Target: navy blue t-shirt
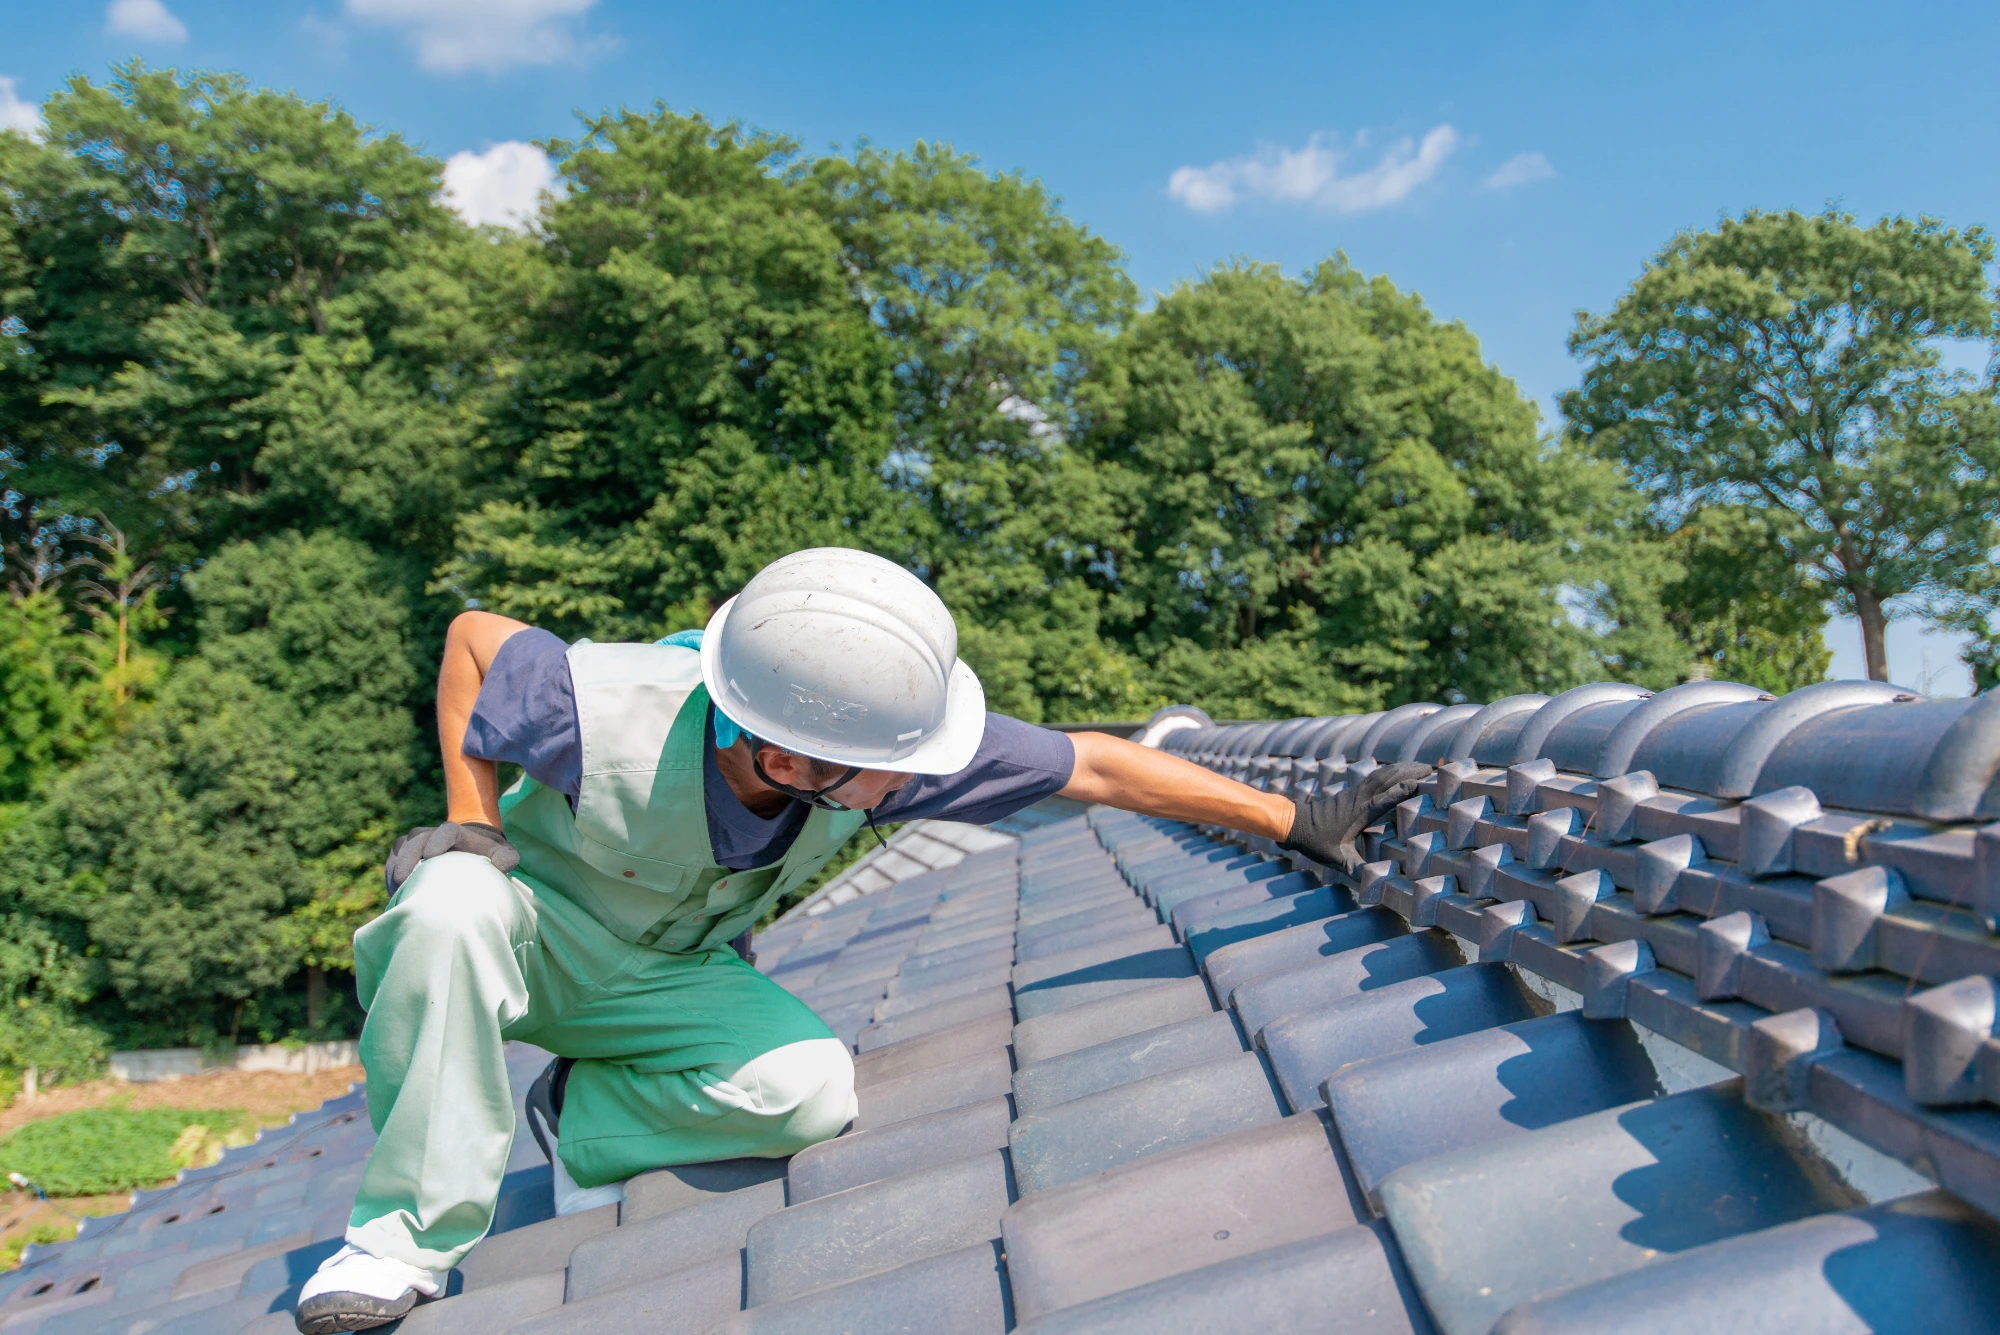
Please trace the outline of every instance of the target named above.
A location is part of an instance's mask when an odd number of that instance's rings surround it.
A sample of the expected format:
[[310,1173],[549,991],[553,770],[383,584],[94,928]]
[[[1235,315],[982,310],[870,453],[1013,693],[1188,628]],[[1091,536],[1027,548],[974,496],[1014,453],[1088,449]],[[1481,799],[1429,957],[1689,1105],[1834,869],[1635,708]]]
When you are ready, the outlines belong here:
[[[529,628],[505,640],[484,679],[467,728],[463,751],[470,757],[519,764],[534,780],[576,799],[580,788],[582,745],[565,642],[550,632]],[[918,776],[875,808],[874,819],[883,823],[932,818],[988,825],[1062,789],[1070,780],[1074,765],[1074,747],[1066,735],[989,711],[980,746],[968,766],[952,775]],[[809,808],[794,799],[768,820],[746,809],[721,774],[714,754],[712,718],[703,762],[709,840],[718,864],[736,870],[767,866],[783,858],[803,826]]]

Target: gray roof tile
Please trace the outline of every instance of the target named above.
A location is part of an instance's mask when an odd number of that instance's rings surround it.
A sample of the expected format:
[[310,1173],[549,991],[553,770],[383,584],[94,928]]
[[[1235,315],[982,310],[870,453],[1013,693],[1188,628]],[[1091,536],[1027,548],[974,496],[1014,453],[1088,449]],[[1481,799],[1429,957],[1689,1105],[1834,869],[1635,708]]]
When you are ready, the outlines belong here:
[[1216,1008],[1205,983],[1197,977],[1184,977],[1130,990],[1099,1000],[1025,1019],[1014,1027],[1013,1040],[1017,1065],[1023,1066],[1141,1031],[1210,1013]]
[[988,1242],[929,1257],[793,1299],[756,1306],[716,1326],[712,1335],[828,1335],[832,1332],[865,1332],[869,1335],[1002,1335],[1011,1322],[1004,1270],[997,1242]]
[[[1115,906],[1116,912],[1093,921],[1067,927],[1059,932],[1045,932],[1019,945],[1016,958],[1022,963],[1041,960],[1106,941],[1142,932],[1158,924],[1157,918],[1135,899],[1126,896]],[[1061,924],[1071,923],[1071,918],[1054,920]]]
[[788,1173],[790,1200],[794,1204],[881,1179],[1006,1147],[1012,1111],[1008,1098],[998,1097],[900,1121],[872,1130],[858,1130],[811,1147],[793,1156]]
[[1258,1035],[1289,1105],[1298,1110],[1323,1106],[1319,1085],[1347,1064],[1535,1018],[1539,1007],[1513,973],[1502,964],[1464,966],[1361,992],[1318,1009],[1285,1016],[1266,1026]]
[[1012,1197],[1005,1151],[1000,1150],[920,1169],[810,1200],[768,1217],[750,1230],[746,1247],[746,1301],[753,1308],[999,1237],[999,1219]]
[[1302,1114],[1175,1148],[1026,1197],[1009,1209],[1002,1222],[1017,1312],[1023,1320],[1356,1223],[1356,1207],[1322,1114]]
[[[1317,880],[1309,873],[1300,871],[1276,875],[1220,891],[1183,898],[1164,910],[1179,936],[1184,940],[1191,924],[1212,914],[1319,887]],[[1343,911],[1355,906],[1350,902],[1343,906]]]
[[1795,1154],[1796,1139],[1777,1118],[1747,1108],[1734,1082],[1574,1119],[1497,1144],[1484,1144],[1407,1166],[1382,1183],[1378,1194],[1428,1308],[1444,1335],[1484,1335],[1508,1309],[1541,1293],[1605,1279],[1717,1240],[1854,1205],[1853,1197]]
[[627,1222],[579,1242],[568,1259],[568,1299],[590,1298],[658,1275],[662,1258],[669,1258],[676,1269],[737,1257],[752,1226],[786,1206],[788,1184],[774,1179],[646,1220]]
[[1211,1013],[1117,1038],[1023,1067],[1012,1078],[1017,1111],[1030,1113],[1141,1078],[1221,1058],[1246,1049],[1234,1017],[1225,1011]]
[[1010,1136],[1015,1172],[1024,1196],[1178,1145],[1283,1117],[1280,1101],[1260,1055],[1245,1053],[1135,1081],[1017,1118]]
[[1288,928],[1319,922],[1353,909],[1352,897],[1345,891],[1330,886],[1317,888],[1219,911],[1187,923],[1185,941],[1198,964],[1219,948]]
[[1255,1034],[1282,1016],[1326,1006],[1358,993],[1464,965],[1465,957],[1447,934],[1433,929],[1396,936],[1262,976],[1236,987],[1229,1000],[1248,1032]]
[[1346,1229],[1250,1254],[1046,1315],[1016,1327],[1019,1335],[1151,1335],[1164,1331],[1319,1331],[1334,1335],[1430,1335],[1430,1325],[1396,1257],[1395,1244],[1386,1227],[1377,1224]]
[[861,1054],[915,1037],[934,1033],[1001,1012],[1013,1014],[1012,996],[1007,986],[998,986],[966,996],[940,1002],[926,1009],[873,1024],[859,1033],[855,1046]]
[[419,1305],[395,1327],[397,1335],[488,1335],[501,1324],[560,1307],[564,1294],[564,1275],[559,1269],[545,1273],[528,1274],[444,1301]]
[[1661,1083],[1626,1022],[1589,1020],[1574,1010],[1363,1061],[1330,1077],[1322,1087],[1359,1180],[1369,1196],[1394,1169],[1463,1148],[1509,1138],[1657,1094]]
[[1014,1069],[1006,1048],[993,1048],[953,1061],[873,1083],[857,1092],[859,1110],[853,1124],[856,1130],[867,1130],[1009,1094]]
[[510,1282],[522,1276],[564,1270],[574,1249],[585,1240],[617,1228],[619,1221],[619,1206],[610,1204],[575,1214],[558,1217],[489,1238],[458,1267],[464,1289],[469,1291]]
[[1943,1192],[1931,1191],[1880,1205],[1808,1219],[1687,1250],[1634,1270],[1515,1307],[1494,1328],[1499,1335],[1673,1335],[1692,1330],[1728,1330],[1734,1335],[1793,1335],[1797,1332],[1866,1330],[1939,1333],[1991,1329],[2000,1305],[2000,1225]]
[[503,1328],[507,1335],[701,1335],[742,1309],[743,1278],[740,1248],[709,1262],[682,1266],[672,1258],[658,1258],[649,1278],[593,1297],[568,1299],[560,1308]]
[[1014,999],[1017,1016],[1024,1019],[1096,1001],[1157,983],[1194,974],[1193,961],[1184,947],[1172,941],[1170,929],[1163,925],[1071,950],[1014,968]]
[[785,1178],[787,1159],[739,1158],[659,1169],[629,1179],[618,1217],[622,1224],[635,1223],[705,1203],[716,1196],[753,1189],[763,1184]]
[[1014,1024],[1010,1011],[997,1010],[953,1026],[865,1051],[855,1058],[856,1084],[859,1088],[996,1048],[1005,1048],[1010,1041]]
[[1406,923],[1390,910],[1372,907],[1293,927],[1221,947],[1204,960],[1204,971],[1218,996],[1227,998],[1240,985],[1279,971],[1317,962],[1321,959],[1409,931]]

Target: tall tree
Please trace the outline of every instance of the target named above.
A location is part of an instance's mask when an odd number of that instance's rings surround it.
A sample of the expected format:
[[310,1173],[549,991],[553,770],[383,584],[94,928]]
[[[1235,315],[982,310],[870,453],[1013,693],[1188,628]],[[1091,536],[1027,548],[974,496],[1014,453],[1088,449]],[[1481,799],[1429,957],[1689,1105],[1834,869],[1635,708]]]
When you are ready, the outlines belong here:
[[1988,424],[1990,396],[1940,360],[1939,340],[1995,341],[1995,311],[1985,273],[1994,249],[1983,229],[1956,230],[1932,219],[1889,218],[1863,228],[1848,214],[1830,210],[1819,215],[1750,212],[1711,231],[1682,233],[1658,254],[1609,314],[1580,316],[1570,346],[1585,364],[1583,383],[1562,401],[1572,431],[1591,448],[1625,466],[1671,525],[1700,507],[1724,503],[1777,512],[1769,531],[1784,563],[1806,570],[1821,592],[1860,620],[1869,675],[1886,680],[1885,628],[1899,597],[1945,602],[1984,566],[2000,537],[2000,440]]
[[1559,688],[1599,672],[1671,680],[1681,659],[1649,598],[1649,572],[1632,558],[1636,508],[1610,468],[1567,456],[1539,436],[1535,408],[1481,357],[1477,341],[1460,325],[1438,322],[1415,296],[1359,274],[1338,256],[1296,281],[1265,265],[1231,265],[1176,290],[1140,321],[1091,402],[1090,439],[1131,516],[1125,545],[1100,557],[1108,607],[1133,653],[1159,670],[1168,693],[1239,713],[1316,712],[1427,698],[1488,698],[1518,690]]
[[925,521],[913,563],[959,613],[962,653],[979,671],[995,706],[1031,719],[1126,717],[1151,711],[1130,664],[1101,640],[1099,599],[1084,577],[1095,547],[1117,522],[1089,457],[1074,450],[1078,391],[1132,319],[1137,297],[1116,248],[1067,217],[1039,181],[987,172],[968,154],[921,142],[905,153],[864,147],[848,156],[822,156],[797,174],[832,222],[858,300],[889,343],[895,387],[893,482],[923,507]]
[[[118,739],[55,783],[46,800],[6,830],[0,850],[0,906],[25,905],[55,942],[82,934],[96,1017],[128,1041],[185,1042],[258,1031],[280,1036],[298,1019],[301,967],[344,964],[324,938],[329,919],[351,930],[381,906],[380,872],[361,877],[356,862],[378,863],[387,832],[402,820],[422,737],[406,703],[416,681],[410,614],[384,561],[350,539],[326,534],[308,538],[285,535],[226,548],[191,581],[201,621],[201,648],[172,674],[155,705]],[[79,965],[69,954],[49,961],[43,972],[59,979]]]
[[793,143],[661,109],[591,118],[581,139],[552,143],[568,193],[542,219],[550,274],[529,315],[518,382],[490,432],[512,467],[507,492],[464,521],[458,555],[443,569],[444,586],[489,606],[573,634],[644,636],[698,621],[767,561],[795,548],[832,543],[869,547],[906,562],[914,555],[913,517],[886,477],[893,396],[888,349],[853,296],[836,237],[812,201],[781,177]]

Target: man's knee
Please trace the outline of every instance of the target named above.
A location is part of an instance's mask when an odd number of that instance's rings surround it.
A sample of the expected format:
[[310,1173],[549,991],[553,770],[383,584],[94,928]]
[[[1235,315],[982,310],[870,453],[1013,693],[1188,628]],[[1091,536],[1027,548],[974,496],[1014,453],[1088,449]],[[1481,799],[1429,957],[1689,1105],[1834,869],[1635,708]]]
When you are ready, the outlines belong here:
[[522,911],[519,896],[509,879],[482,856],[455,852],[424,860],[399,890],[387,911],[356,933],[357,962],[364,974],[386,968],[390,957],[411,950],[436,959],[456,955],[461,948],[510,950],[516,921]]
[[799,1149],[835,1136],[855,1117],[854,1068],[850,1052],[837,1038],[796,1041],[765,1054],[750,1064],[755,1080],[738,1079],[751,1088],[759,1112],[782,1122],[782,1135]]

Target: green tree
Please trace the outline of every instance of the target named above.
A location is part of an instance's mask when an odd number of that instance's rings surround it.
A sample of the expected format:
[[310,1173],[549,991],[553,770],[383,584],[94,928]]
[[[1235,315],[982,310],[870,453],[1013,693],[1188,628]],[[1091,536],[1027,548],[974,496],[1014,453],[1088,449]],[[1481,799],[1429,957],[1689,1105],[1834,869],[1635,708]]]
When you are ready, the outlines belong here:
[[1682,659],[1651,598],[1654,575],[1634,551],[1638,507],[1609,468],[1564,453],[1538,435],[1536,409],[1481,357],[1476,340],[1382,278],[1366,279],[1337,256],[1297,282],[1266,265],[1227,265],[1165,297],[1138,325],[1089,402],[1091,442],[1130,518],[1121,546],[1097,551],[1108,619],[1171,694],[1252,715],[1361,709],[1420,698],[1488,698],[1522,690],[1559,688],[1599,673],[1672,681]]
[[1662,592],[1670,624],[1689,643],[1699,664],[1709,677],[1757,685],[1777,695],[1826,679],[1832,658],[1824,636],[1827,619],[1824,592],[1789,559],[1789,549],[1772,529],[1788,518],[1780,512],[1737,506],[1715,506],[1698,511],[1665,539],[1683,573]]
[[1099,470],[1070,444],[1078,426],[1078,392],[1133,317],[1136,295],[1115,247],[1068,218],[1040,183],[1012,174],[989,174],[969,155],[922,142],[906,153],[863,147],[850,156],[819,157],[796,174],[831,221],[858,299],[890,344],[895,395],[891,480],[923,510],[913,563],[959,614],[962,654],[979,670],[993,706],[1032,720],[1144,716],[1158,703],[1139,683],[1137,665],[1101,637],[1101,600],[1086,578],[1093,550],[1118,524]]
[[[1831,210],[1819,215],[1750,212],[1711,231],[1682,233],[1659,253],[1609,314],[1580,316],[1570,344],[1585,366],[1582,385],[1563,399],[1571,430],[1592,449],[1626,467],[1669,525],[1701,506],[1732,505],[1773,512],[1766,557],[1805,571],[1827,597],[1860,620],[1869,675],[1886,680],[1885,628],[1899,597],[1944,604],[1983,566],[2000,539],[2000,441],[1990,423],[1990,397],[1940,364],[1939,339],[1995,340],[1985,267],[1993,258],[1992,240],[1979,228],[1957,231],[1931,219],[1890,218],[1863,228],[1850,215]],[[1781,569],[1752,578],[1752,589],[1785,582]]]
[[[202,1041],[251,1027],[276,1035],[294,1018],[307,955],[339,967],[313,931],[356,899],[356,862],[380,863],[390,830],[400,823],[421,739],[406,703],[415,683],[408,610],[382,560],[351,539],[286,535],[228,547],[190,580],[200,618],[200,649],[171,675],[155,705],[117,740],[57,783],[47,802],[8,831],[0,855],[0,889],[52,925],[79,924],[89,943],[94,1015],[129,1041]],[[371,901],[344,915],[361,920],[380,905],[379,877]]]
[[490,432],[511,466],[510,491],[463,521],[459,554],[443,569],[444,586],[499,610],[572,634],[643,636],[693,623],[773,557],[795,548],[834,543],[868,547],[907,563],[914,554],[909,509],[886,479],[893,394],[888,349],[853,296],[836,237],[811,200],[781,177],[792,142],[662,110],[591,118],[579,140],[551,142],[568,192],[542,218],[551,273],[526,319],[519,380]]

